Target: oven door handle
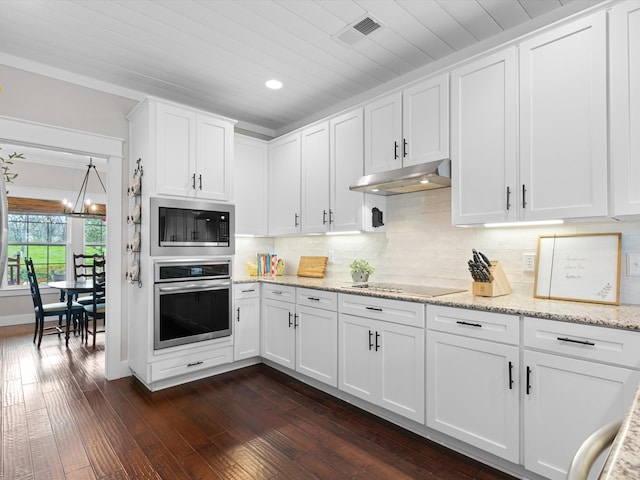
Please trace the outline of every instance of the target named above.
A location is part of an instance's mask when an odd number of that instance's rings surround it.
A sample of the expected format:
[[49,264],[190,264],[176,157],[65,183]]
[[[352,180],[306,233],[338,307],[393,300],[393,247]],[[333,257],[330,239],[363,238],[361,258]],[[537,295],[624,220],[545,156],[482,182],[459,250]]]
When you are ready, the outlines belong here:
[[230,282],[225,282],[223,283],[193,283],[185,285],[178,286],[174,286],[158,287],[159,293],[175,293],[199,291],[207,290],[222,289],[230,286]]

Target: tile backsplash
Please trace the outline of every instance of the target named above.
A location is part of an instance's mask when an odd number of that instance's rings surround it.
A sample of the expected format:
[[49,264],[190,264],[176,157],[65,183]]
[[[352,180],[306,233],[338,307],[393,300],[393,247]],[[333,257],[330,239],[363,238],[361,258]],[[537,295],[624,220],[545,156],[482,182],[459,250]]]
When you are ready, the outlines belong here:
[[640,252],[640,222],[624,222],[612,221],[571,223],[542,227],[496,228],[461,228],[451,226],[451,189],[445,188],[388,197],[385,215],[386,232],[331,236],[316,235],[270,238],[238,238],[236,244],[236,274],[246,274],[246,261],[254,261],[256,252],[274,252],[285,261],[285,273],[295,275],[300,255],[323,255],[331,257],[326,276],[332,279],[350,281],[349,265],[354,258],[364,258],[374,265],[377,271],[370,277],[372,281],[471,288],[471,281],[467,266],[472,247],[482,251],[491,259],[502,263],[514,290],[521,293],[533,294],[534,272],[523,272],[523,254],[536,252],[538,234],[622,232],[622,254],[620,296],[622,303],[640,304],[640,277],[627,277],[626,252]]

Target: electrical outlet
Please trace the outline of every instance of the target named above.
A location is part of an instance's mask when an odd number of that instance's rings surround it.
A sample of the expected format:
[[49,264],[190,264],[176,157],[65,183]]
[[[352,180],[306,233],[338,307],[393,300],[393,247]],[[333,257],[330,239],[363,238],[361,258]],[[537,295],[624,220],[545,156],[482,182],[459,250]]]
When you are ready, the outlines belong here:
[[328,252],[328,263],[331,264],[335,263],[335,256],[334,258],[335,252],[331,250],[329,251]]
[[640,253],[627,253],[627,276],[640,276]]
[[537,254],[531,253],[526,253],[524,254],[523,255],[523,271],[528,271],[530,272],[535,271],[536,255]]

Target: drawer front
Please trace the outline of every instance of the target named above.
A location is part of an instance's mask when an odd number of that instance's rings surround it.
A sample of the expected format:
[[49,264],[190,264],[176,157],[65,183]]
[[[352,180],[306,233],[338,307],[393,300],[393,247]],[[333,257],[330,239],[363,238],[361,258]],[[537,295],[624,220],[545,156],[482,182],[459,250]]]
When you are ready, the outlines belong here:
[[234,298],[237,300],[248,298],[258,298],[260,295],[260,284],[256,282],[254,283],[242,283],[234,285]]
[[640,332],[542,319],[525,317],[523,326],[524,330],[524,348],[534,348],[596,361],[600,361],[635,368],[640,368]]
[[336,292],[332,292],[314,289],[302,288],[297,288],[297,297],[296,304],[329,310],[337,312],[337,298],[338,296]]
[[509,344],[519,345],[520,318],[516,315],[511,315],[432,305],[427,305],[427,328],[433,330]]
[[267,299],[268,298],[293,303],[295,303],[295,294],[296,288],[292,286],[281,285],[265,283],[262,286],[263,298]]
[[338,309],[340,313],[348,314],[366,318],[375,319],[404,325],[417,327],[421,328],[425,328],[425,304],[420,303],[392,300],[361,295],[338,294]]
[[225,346],[209,350],[185,355],[170,359],[155,362],[151,364],[151,382],[162,380],[225,364],[233,362],[233,346]]

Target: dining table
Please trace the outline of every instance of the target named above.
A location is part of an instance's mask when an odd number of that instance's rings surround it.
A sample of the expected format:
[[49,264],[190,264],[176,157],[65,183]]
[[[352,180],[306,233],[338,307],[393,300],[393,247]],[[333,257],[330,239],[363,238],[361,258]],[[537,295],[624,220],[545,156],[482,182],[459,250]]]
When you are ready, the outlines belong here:
[[93,291],[93,280],[66,280],[64,281],[58,281],[48,282],[47,286],[59,290],[66,295],[67,303],[66,326],[65,343],[68,348],[68,344],[70,335],[70,324],[73,301],[77,294],[91,292]]

